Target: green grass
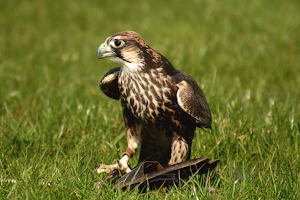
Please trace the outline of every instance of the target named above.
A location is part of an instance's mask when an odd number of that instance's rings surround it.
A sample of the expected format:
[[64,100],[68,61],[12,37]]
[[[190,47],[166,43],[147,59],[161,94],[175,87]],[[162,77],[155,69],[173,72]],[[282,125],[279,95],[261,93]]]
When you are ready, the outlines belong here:
[[[300,63],[300,2],[292,0],[220,1],[213,0],[193,1],[85,1],[47,1],[43,0],[19,1],[12,0],[0,2],[0,176],[1,180],[14,179],[17,183],[0,183],[0,199],[144,199],[300,199],[300,164],[299,160],[300,144]],[[194,177],[180,187],[150,192],[140,196],[136,190],[128,191],[114,190],[111,183],[106,183],[99,191],[93,188],[94,182],[102,180],[105,176],[92,173],[95,165],[101,163],[113,163],[126,147],[126,141],[120,103],[106,97],[98,88],[99,79],[109,70],[117,65],[105,60],[98,60],[96,56],[97,47],[110,35],[123,30],[133,30],[141,34],[152,47],[167,57],[177,69],[190,73],[199,83],[206,95],[213,115],[213,130],[210,134],[197,129],[193,145],[192,158],[202,157],[219,158],[221,161],[215,171],[204,178]],[[217,192],[211,194],[201,187],[201,183],[217,188]],[[137,162],[137,156],[129,162],[134,166]]]

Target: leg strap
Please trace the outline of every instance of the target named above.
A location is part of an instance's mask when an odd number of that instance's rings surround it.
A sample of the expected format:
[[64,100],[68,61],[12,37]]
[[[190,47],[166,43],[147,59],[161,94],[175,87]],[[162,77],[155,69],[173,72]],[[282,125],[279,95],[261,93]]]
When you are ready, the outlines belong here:
[[122,158],[124,155],[128,155],[129,159],[130,158],[135,154],[135,151],[130,147],[129,146],[123,154],[122,153]]

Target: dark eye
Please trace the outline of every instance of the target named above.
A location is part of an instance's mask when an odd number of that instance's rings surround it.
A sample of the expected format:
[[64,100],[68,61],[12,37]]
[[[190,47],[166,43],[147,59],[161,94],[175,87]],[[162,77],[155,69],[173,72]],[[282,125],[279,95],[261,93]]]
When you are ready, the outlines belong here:
[[121,48],[125,43],[125,42],[119,39],[114,39],[110,41],[110,45],[114,48]]
[[115,40],[115,42],[114,43],[116,47],[120,46],[122,43],[120,40]]

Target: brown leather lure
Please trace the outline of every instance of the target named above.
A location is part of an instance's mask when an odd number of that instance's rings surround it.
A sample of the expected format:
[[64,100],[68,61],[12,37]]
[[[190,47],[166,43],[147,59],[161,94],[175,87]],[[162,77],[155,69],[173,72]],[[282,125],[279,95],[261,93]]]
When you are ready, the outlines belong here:
[[126,174],[117,181],[115,185],[116,188],[121,188],[125,189],[127,188],[131,189],[137,186],[141,191],[145,191],[148,186],[150,190],[160,188],[160,187],[169,185],[173,183],[178,183],[179,179],[186,179],[192,175],[199,174],[204,174],[214,169],[220,160],[218,159],[199,158],[190,160],[163,168],[159,162],[155,161],[146,161],[136,167],[130,172]]

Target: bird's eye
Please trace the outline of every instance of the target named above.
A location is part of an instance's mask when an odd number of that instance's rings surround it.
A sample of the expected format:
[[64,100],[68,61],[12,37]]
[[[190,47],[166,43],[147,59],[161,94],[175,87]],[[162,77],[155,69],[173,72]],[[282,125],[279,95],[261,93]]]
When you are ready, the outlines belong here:
[[115,42],[114,43],[116,47],[118,47],[123,43],[119,40],[115,40]]
[[110,45],[115,48],[119,48],[123,46],[125,43],[124,41],[117,39],[112,40],[110,41]]

